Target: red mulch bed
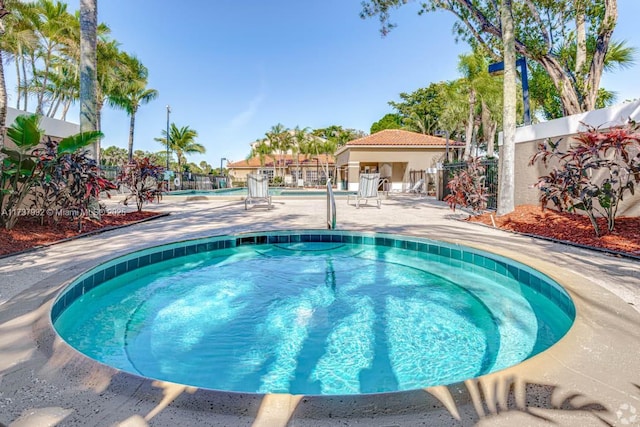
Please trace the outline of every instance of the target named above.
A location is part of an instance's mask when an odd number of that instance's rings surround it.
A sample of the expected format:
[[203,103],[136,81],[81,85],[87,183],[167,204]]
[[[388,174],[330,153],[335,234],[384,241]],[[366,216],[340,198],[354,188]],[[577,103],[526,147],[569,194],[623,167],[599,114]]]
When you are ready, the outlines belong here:
[[85,218],[82,222],[82,232],[78,232],[78,222],[63,219],[56,225],[50,224],[40,225],[40,217],[21,217],[11,231],[0,227],[0,256],[18,252],[31,248],[51,243],[101,229],[126,225],[147,218],[158,215],[158,213],[145,211],[141,212],[135,212],[102,215],[102,222]]
[[468,219],[472,222],[479,222],[493,227],[492,216],[496,227],[507,230],[541,236],[588,246],[610,250],[640,256],[640,217],[622,217],[616,218],[615,231],[608,233],[606,219],[600,218],[598,223],[603,236],[596,237],[589,219],[585,216],[563,212],[559,212],[549,209],[542,210],[539,206],[525,205],[517,207],[512,213],[499,217],[491,213],[486,213]]

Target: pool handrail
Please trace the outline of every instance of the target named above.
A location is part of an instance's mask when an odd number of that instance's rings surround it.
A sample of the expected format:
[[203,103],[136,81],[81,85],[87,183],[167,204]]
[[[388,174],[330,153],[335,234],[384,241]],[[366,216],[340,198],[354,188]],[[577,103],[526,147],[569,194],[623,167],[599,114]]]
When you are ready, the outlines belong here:
[[329,178],[326,183],[327,187],[327,223],[328,229],[335,229],[336,225],[336,208],[335,199],[332,188],[331,183],[331,179]]

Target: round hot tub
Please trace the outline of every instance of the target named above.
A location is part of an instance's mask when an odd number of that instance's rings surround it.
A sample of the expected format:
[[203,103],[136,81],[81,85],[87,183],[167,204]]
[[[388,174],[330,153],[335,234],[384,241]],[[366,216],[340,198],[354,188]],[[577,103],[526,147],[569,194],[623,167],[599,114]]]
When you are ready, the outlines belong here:
[[414,237],[341,231],[303,230],[220,236],[153,247],[111,260],[83,274],[64,289],[52,306],[52,320],[57,333],[69,344],[90,358],[135,375],[209,389],[251,393],[285,393],[311,395],[342,395],[393,392],[455,383],[512,366],[549,348],[565,334],[573,323],[576,308],[563,288],[547,276],[512,260],[471,248]]

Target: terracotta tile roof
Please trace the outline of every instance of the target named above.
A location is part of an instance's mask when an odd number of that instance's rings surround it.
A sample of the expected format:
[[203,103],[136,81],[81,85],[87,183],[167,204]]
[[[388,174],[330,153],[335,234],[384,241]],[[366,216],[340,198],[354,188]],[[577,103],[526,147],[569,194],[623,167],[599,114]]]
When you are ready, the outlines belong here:
[[[332,164],[335,162],[334,157],[321,154],[319,156],[312,156],[298,155],[300,166],[311,165],[316,165],[316,157],[317,157],[320,163],[327,163]],[[226,168],[233,168],[237,169],[246,168],[251,168],[255,169],[260,167],[260,161],[259,157],[253,157],[247,160],[242,160],[228,163]],[[280,162],[281,156],[265,156],[265,167],[274,167],[274,160]],[[287,165],[295,165],[295,156],[291,155],[285,155],[283,159]]]
[[[446,146],[446,139],[441,137],[423,134],[397,129],[386,129],[365,137],[348,142],[344,147],[363,146],[433,146],[442,147]],[[450,147],[457,146],[464,146],[464,142],[449,140]]]

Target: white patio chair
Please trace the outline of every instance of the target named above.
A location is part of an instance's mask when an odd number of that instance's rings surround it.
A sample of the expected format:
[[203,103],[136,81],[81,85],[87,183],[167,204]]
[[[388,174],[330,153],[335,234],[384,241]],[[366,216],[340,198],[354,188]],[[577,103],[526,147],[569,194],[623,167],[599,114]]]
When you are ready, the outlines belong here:
[[408,193],[418,194],[418,195],[422,194],[424,190],[423,189],[425,183],[425,179],[420,179],[415,183],[413,187],[411,187],[408,191]]
[[349,204],[351,198],[355,198],[355,207],[359,209],[360,201],[364,200],[365,204],[367,203],[369,199],[376,199],[378,208],[381,208],[381,198],[378,190],[380,178],[380,173],[369,173],[367,174],[360,174],[358,191],[356,195],[349,194],[347,198],[347,203]]
[[247,174],[247,196],[245,199],[245,210],[247,210],[249,203],[266,203],[269,210],[272,206],[271,197],[269,193],[269,185],[268,176],[260,174]]

